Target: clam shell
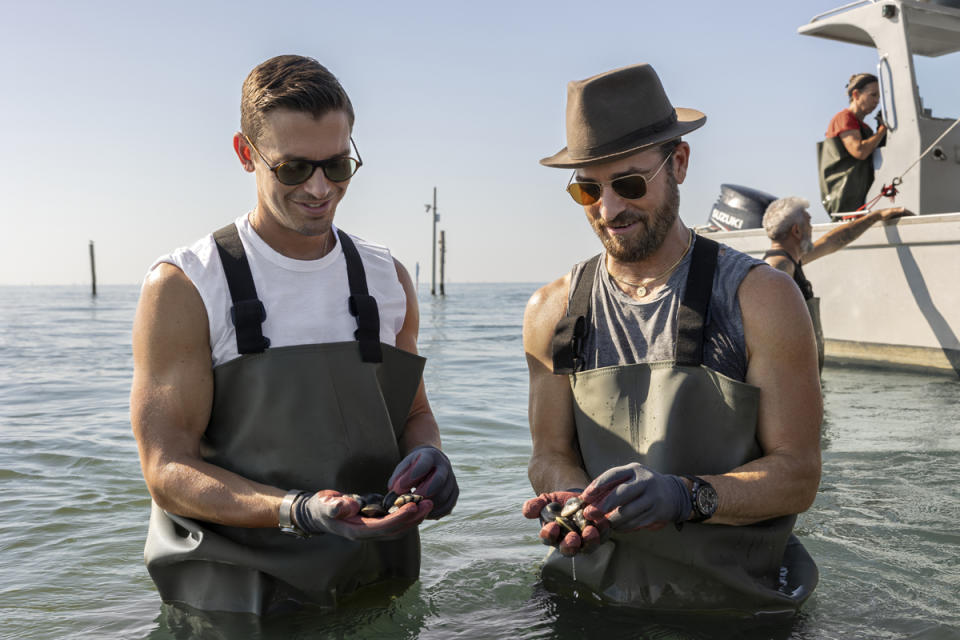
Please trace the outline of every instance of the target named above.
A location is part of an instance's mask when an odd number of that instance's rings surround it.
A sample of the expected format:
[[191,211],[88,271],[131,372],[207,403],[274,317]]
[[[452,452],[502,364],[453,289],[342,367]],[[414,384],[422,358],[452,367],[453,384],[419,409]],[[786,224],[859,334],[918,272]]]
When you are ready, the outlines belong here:
[[367,505],[365,498],[358,494],[345,494],[345,496],[354,500],[359,504],[360,508],[362,508]]
[[359,512],[361,516],[372,518],[380,518],[387,514],[387,511],[378,503],[374,504],[369,504],[363,507]]
[[585,504],[581,498],[575,496],[568,499],[565,503],[560,514],[564,517],[570,517],[583,508]]
[[568,532],[580,533],[580,531],[574,522],[569,518],[563,516],[555,517],[555,522],[560,525],[561,528]]
[[380,505],[383,499],[383,495],[378,493],[369,493],[364,496],[364,500],[366,504],[371,505]]
[[553,521],[556,517],[561,516],[562,506],[559,502],[551,502],[544,506],[541,511],[540,516],[542,518],[546,521]]

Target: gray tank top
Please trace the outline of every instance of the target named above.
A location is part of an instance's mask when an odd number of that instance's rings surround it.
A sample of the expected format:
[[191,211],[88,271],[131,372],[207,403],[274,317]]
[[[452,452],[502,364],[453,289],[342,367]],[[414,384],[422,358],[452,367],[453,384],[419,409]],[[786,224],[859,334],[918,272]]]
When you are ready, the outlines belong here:
[[[629,364],[669,361],[674,359],[677,336],[677,313],[685,289],[691,258],[690,252],[653,299],[641,302],[631,298],[618,289],[614,281],[604,268],[597,269],[592,291],[590,325],[583,351],[586,369],[591,369]],[[718,258],[709,310],[705,323],[703,362],[705,366],[738,381],[744,381],[747,367],[745,339],[737,289],[750,269],[764,262],[721,244]],[[584,269],[585,261],[573,266],[570,293],[574,291]],[[605,264],[605,254],[600,265]]]

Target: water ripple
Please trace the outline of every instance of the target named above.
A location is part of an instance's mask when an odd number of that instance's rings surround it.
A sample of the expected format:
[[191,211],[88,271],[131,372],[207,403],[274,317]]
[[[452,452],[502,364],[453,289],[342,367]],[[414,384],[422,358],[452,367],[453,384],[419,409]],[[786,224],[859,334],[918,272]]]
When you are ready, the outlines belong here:
[[150,505],[129,423],[130,333],[137,287],[105,287],[95,301],[80,287],[0,287],[0,509],[0,638],[225,638],[425,638],[603,638],[689,639],[960,638],[960,505],[958,455],[960,451],[960,382],[919,375],[829,367],[824,371],[823,479],[814,507],[798,518],[797,532],[821,568],[821,584],[797,619],[779,623],[658,617],[618,607],[600,606],[583,595],[551,593],[539,582],[539,567],[547,549],[538,542],[536,522],[523,519],[519,508],[532,494],[525,472],[531,449],[527,419],[526,365],[520,334],[524,306],[537,285],[451,285],[446,299],[421,299],[421,352],[428,357],[425,382],[461,486],[461,498],[452,516],[422,525],[423,560],[420,581],[400,595],[360,594],[335,611],[309,609],[278,620],[199,614],[162,606],[142,561]]

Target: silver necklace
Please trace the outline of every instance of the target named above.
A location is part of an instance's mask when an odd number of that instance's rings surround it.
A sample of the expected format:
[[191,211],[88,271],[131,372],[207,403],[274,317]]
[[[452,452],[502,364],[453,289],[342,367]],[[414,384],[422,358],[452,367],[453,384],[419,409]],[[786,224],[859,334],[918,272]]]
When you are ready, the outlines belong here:
[[642,283],[632,282],[618,277],[613,274],[607,269],[608,275],[616,281],[635,288],[638,296],[642,297],[647,295],[649,286],[655,282],[671,274],[680,264],[686,256],[692,244],[694,232],[690,229],[687,245],[680,257],[665,271],[653,277],[644,279]]

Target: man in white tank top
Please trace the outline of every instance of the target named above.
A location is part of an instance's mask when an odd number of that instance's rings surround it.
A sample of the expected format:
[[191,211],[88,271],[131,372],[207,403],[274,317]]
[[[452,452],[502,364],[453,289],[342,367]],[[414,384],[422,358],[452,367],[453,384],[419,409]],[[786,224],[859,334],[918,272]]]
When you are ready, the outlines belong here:
[[[144,280],[133,333],[134,365],[130,412],[144,476],[155,503],[145,557],[164,602],[182,602],[198,608],[263,613],[290,601],[328,604],[362,586],[386,579],[416,579],[419,566],[418,524],[450,513],[459,491],[449,460],[440,450],[439,431],[420,376],[424,360],[415,355],[419,320],[416,293],[408,273],[386,248],[345,234],[334,226],[335,212],[362,160],[351,136],[354,117],[351,102],[335,77],[314,59],[281,55],[256,67],[243,84],[240,131],[232,142],[242,167],[257,179],[257,207],[222,230],[156,261]],[[420,496],[383,517],[360,516],[361,501],[351,495],[392,492]]]
[[[672,107],[653,68],[641,63],[568,84],[567,147],[540,163],[573,171],[567,189],[601,240],[605,252],[536,292],[527,305],[522,335],[530,372],[531,484],[538,495],[523,506],[524,516],[541,520],[540,539],[556,548],[542,570],[545,581],[568,579],[609,601],[650,609],[738,610],[771,613],[794,612],[816,585],[816,567],[791,533],[795,516],[812,505],[819,482],[821,400],[812,328],[799,292],[787,276],[754,259],[695,234],[680,220],[678,186],[686,177],[691,147],[680,137],[700,127],[707,119],[700,111]],[[575,566],[560,555],[577,556]]]

